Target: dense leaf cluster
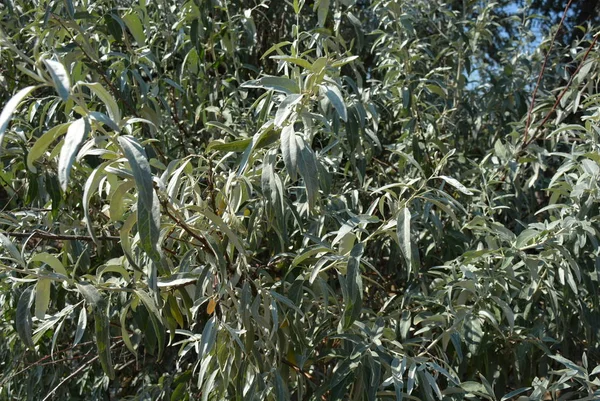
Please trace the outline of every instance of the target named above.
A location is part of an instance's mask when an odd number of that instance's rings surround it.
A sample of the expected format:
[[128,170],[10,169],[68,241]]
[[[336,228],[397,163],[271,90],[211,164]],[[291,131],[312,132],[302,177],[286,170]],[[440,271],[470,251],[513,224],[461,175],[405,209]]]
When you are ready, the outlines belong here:
[[575,40],[565,46],[554,34],[567,26],[555,27],[535,47],[530,10],[509,11],[489,1],[372,0],[139,1],[89,0],[41,1],[11,0],[0,6],[0,168],[0,399],[330,400],[595,399],[600,398],[600,225],[600,50],[597,27],[580,27]]

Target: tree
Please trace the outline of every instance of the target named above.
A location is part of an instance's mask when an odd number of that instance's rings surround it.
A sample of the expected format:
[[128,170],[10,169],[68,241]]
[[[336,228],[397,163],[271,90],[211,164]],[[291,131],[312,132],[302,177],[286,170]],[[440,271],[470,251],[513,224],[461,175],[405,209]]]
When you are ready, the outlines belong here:
[[[254,400],[497,399],[559,397],[598,398],[600,306],[597,293],[599,174],[597,28],[571,48],[557,40],[546,58],[552,36],[535,51],[528,51],[530,17],[506,15],[491,2],[374,1],[332,0],[286,2],[206,0],[136,3],[108,1],[31,2],[15,0],[0,9],[0,55],[2,62],[0,130],[0,178],[3,182],[0,240],[0,399],[49,398],[87,399]],[[575,67],[565,81],[559,60],[569,53]]]

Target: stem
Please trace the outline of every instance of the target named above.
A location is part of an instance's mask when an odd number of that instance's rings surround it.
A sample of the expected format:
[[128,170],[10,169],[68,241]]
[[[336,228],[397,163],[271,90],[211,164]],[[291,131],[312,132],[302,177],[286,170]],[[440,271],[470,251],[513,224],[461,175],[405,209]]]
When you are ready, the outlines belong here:
[[[32,232],[0,232],[0,234],[7,236],[11,236],[17,238],[37,238],[57,240],[77,240],[82,241],[93,242],[93,237],[86,235],[78,235],[60,234],[56,234],[44,231],[39,230],[35,230]],[[109,236],[104,236],[98,237],[98,240],[111,241],[117,242],[121,240],[119,236]]]
[[548,50],[546,53],[539,76],[538,77],[532,96],[532,101],[531,101],[527,116],[527,120],[525,128],[523,143],[528,145],[528,133],[531,123],[533,109],[535,104],[536,96],[539,87],[543,77],[545,69],[548,59],[553,47],[553,45],[566,17],[568,10],[573,0],[569,0],[566,6],[561,20],[553,37]]

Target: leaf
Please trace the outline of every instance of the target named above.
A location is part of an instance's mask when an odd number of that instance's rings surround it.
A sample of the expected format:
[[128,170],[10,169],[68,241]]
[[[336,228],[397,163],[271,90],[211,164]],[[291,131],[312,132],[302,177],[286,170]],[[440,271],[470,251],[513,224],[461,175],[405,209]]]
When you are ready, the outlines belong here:
[[71,124],[72,123],[65,123],[56,126],[50,129],[37,139],[33,146],[29,150],[27,157],[27,166],[31,172],[38,172],[33,163],[39,159],[53,142],[57,138],[61,135],[65,133]]
[[120,136],[118,140],[131,167],[138,192],[137,212],[138,220],[137,224],[140,237],[140,243],[143,250],[156,262],[160,262],[161,256],[159,250],[160,222],[160,207],[158,198],[153,188],[153,182],[151,170],[144,150],[137,140],[130,136]]
[[[283,124],[293,111],[295,105],[301,102],[303,98],[303,94],[290,94],[282,101],[276,113],[275,120],[275,126],[282,126]],[[294,123],[294,121],[290,121],[290,125]]]
[[457,180],[453,178],[442,175],[437,177],[440,178],[455,188],[459,191],[466,195],[473,195],[473,193]]
[[19,299],[17,306],[15,319],[16,329],[19,336],[26,346],[30,348],[34,347],[32,336],[32,318],[30,309],[33,303],[33,291],[34,287],[31,286],[24,290]]
[[120,124],[121,118],[120,110],[116,101],[110,93],[99,83],[80,83],[80,85],[87,87],[95,93],[105,105],[107,109],[108,114],[111,120],[115,122],[116,124]]
[[101,295],[96,288],[96,287],[91,284],[87,283],[76,283],[77,288],[84,298],[86,302],[95,308],[101,303],[102,299]]
[[318,2],[314,4],[317,9],[318,23],[320,27],[324,27],[326,22],[326,20],[330,5],[330,0],[318,0]]
[[72,123],[68,128],[60,154],[58,164],[58,177],[63,191],[66,191],[68,184],[71,169],[77,155],[78,151],[90,130],[90,124],[88,118],[80,118]]
[[530,387],[523,387],[518,389],[517,389],[510,392],[503,396],[500,401],[505,401],[513,399],[516,396],[530,390],[532,388]]
[[62,63],[58,61],[49,59],[44,59],[44,63],[48,69],[54,83],[54,85],[59,95],[63,101],[67,101],[69,97],[70,91],[70,80],[69,75],[66,69]]
[[281,60],[286,61],[286,62],[295,64],[307,70],[311,70],[312,66],[311,63],[306,60],[302,58],[289,56],[287,55],[275,55],[277,56],[272,56],[269,58],[276,60]]
[[84,221],[86,225],[88,231],[94,243],[98,246],[99,242],[95,234],[90,214],[90,207],[89,203],[100,181],[104,176],[103,172],[105,167],[113,161],[108,161],[103,163],[95,169],[91,173],[86,182],[84,189],[83,199],[83,203]]
[[322,88],[326,96],[329,100],[337,112],[340,117],[344,122],[348,122],[348,118],[346,106],[344,102],[343,97],[340,91],[336,86],[332,85],[321,85],[321,89]]
[[16,247],[9,238],[4,235],[5,234],[0,233],[0,243],[8,252],[13,260],[23,267],[26,267],[26,264],[21,254]]
[[307,193],[307,197],[310,209],[313,209],[319,196],[319,190],[318,173],[316,157],[314,153],[301,136],[296,136],[297,147],[298,151],[298,169],[304,181]]
[[292,123],[282,129],[281,134],[281,141],[280,146],[282,153],[286,169],[293,182],[297,180],[298,160],[298,155],[299,151],[298,147],[298,143],[296,140],[296,136]]
[[68,278],[68,274],[62,262],[55,256],[46,252],[39,252],[32,256],[29,262],[42,262],[50,266],[54,271],[54,272],[65,276],[65,278]]
[[204,358],[211,350],[215,343],[217,334],[217,330],[216,317],[214,316],[207,321],[202,333],[199,358]]
[[35,297],[35,316],[40,320],[44,319],[49,305],[51,292],[51,279],[45,278],[40,278],[36,284]]
[[293,80],[285,77],[270,76],[266,76],[256,80],[247,82],[241,85],[241,88],[251,88],[268,89],[287,94],[301,93],[297,83]]
[[135,40],[140,47],[145,45],[146,39],[143,26],[140,20],[137,15],[133,14],[129,14],[122,17],[123,22],[124,22]]
[[397,219],[397,236],[402,254],[405,260],[407,267],[407,274],[409,275],[416,272],[418,268],[418,261],[415,256],[417,251],[414,248],[413,241],[411,235],[411,211],[405,206],[400,212]]
[[11,120],[16,109],[24,98],[28,96],[34,89],[38,88],[38,86],[30,86],[21,90],[14,95],[6,104],[0,114],[0,146],[2,145],[6,129]]
[[83,337],[85,330],[87,326],[87,312],[85,307],[82,307],[79,314],[78,320],[77,327],[74,339],[73,346],[74,347],[80,342]]
[[100,361],[103,370],[110,380],[114,380],[115,376],[110,350],[110,323],[108,314],[109,312],[109,308],[103,298],[94,309],[95,331],[97,348]]
[[357,243],[352,249],[347,263],[346,280],[347,289],[348,293],[348,297],[345,301],[346,306],[344,312],[344,327],[346,328],[350,327],[355,320],[359,318],[362,311],[363,297],[363,293],[362,278],[360,268],[360,260],[364,251],[364,245],[361,243]]

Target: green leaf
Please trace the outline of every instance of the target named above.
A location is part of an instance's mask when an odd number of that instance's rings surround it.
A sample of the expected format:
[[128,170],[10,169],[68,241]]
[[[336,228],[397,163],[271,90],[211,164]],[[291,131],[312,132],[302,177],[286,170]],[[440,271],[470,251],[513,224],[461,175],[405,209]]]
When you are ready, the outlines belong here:
[[310,147],[309,147],[301,136],[296,136],[297,148],[298,156],[297,161],[298,165],[298,169],[304,181],[307,193],[307,197],[310,209],[313,209],[319,196],[319,189],[318,172],[316,156]]
[[78,83],[81,85],[87,87],[95,93],[105,105],[109,116],[112,121],[119,125],[121,121],[121,115],[120,110],[116,101],[110,93],[99,83]]
[[320,27],[324,27],[325,25],[330,5],[330,0],[319,0],[314,4],[317,9],[318,23]]
[[55,87],[60,97],[64,101],[68,100],[70,93],[70,80],[69,75],[65,67],[61,62],[49,59],[45,59],[47,60],[43,60],[52,78]]
[[275,56],[271,56],[270,58],[276,60],[281,60],[285,61],[289,63],[295,64],[307,70],[311,70],[312,66],[310,62],[304,59],[298,57],[294,57],[286,55],[279,55]]
[[346,276],[346,281],[348,294],[348,298],[346,301],[346,307],[344,311],[344,327],[346,328],[350,327],[355,320],[359,318],[362,311],[363,293],[362,278],[360,268],[360,262],[364,249],[364,245],[361,243],[357,243],[352,249],[348,260]]
[[34,89],[38,88],[38,86],[30,86],[20,90],[14,95],[6,104],[0,114],[0,146],[2,145],[6,129],[12,118],[15,111],[19,105]]
[[137,140],[130,136],[120,136],[118,140],[131,167],[138,192],[137,214],[138,218],[137,223],[141,246],[148,256],[158,263],[161,258],[159,247],[160,225],[160,206],[158,198],[153,188],[153,182],[151,170],[144,150]]
[[46,252],[40,252],[35,254],[31,257],[30,262],[42,262],[48,265],[57,273],[63,275],[67,278],[68,274],[62,262],[55,256]]
[[271,76],[266,76],[256,80],[247,82],[241,85],[242,88],[251,88],[268,89],[287,94],[301,93],[297,83],[293,80],[288,78],[283,77]]
[[92,284],[86,283],[76,283],[77,288],[84,298],[86,302],[95,308],[100,304],[102,300],[102,296],[98,291]]
[[401,251],[407,267],[407,274],[415,273],[418,268],[418,260],[415,255],[418,251],[414,247],[413,241],[411,235],[411,211],[405,206],[398,215],[397,222],[397,236]]
[[514,397],[527,391],[531,390],[531,387],[523,387],[518,389],[517,389],[510,392],[503,396],[500,401],[505,401],[513,399]]
[[100,362],[103,370],[110,380],[115,379],[115,374],[112,362],[110,347],[110,323],[108,314],[110,310],[104,299],[101,300],[94,309],[95,331],[97,348]]
[[96,245],[100,245],[94,231],[93,225],[90,214],[90,207],[89,203],[100,181],[104,176],[104,168],[113,161],[108,161],[103,163],[95,169],[91,173],[86,182],[84,189],[83,199],[83,203],[84,221],[86,225],[88,231],[93,241]]
[[346,106],[344,102],[343,97],[340,91],[336,86],[332,85],[321,85],[321,87],[327,97],[337,112],[339,116],[344,122],[348,121],[348,118]]
[[281,130],[281,139],[280,146],[287,171],[293,182],[296,181],[297,177],[298,163],[298,155],[300,151],[292,123]]
[[37,172],[37,170],[34,165],[34,162],[38,160],[46,151],[50,145],[54,142],[56,138],[63,134],[67,131],[71,124],[72,123],[65,123],[56,126],[50,129],[37,139],[33,146],[29,150],[27,157],[27,165],[30,171]]
[[73,346],[74,347],[80,342],[83,337],[85,330],[87,326],[87,312],[85,307],[82,307],[79,314],[78,320],[77,327],[74,339]]
[[[295,106],[303,100],[303,94],[290,94],[282,101],[276,113],[275,120],[275,125],[281,127],[293,111]],[[294,121],[291,121],[289,123],[293,125]]]
[[473,195],[473,192],[468,189],[456,179],[442,175],[437,177],[440,178],[461,192],[466,195]]
[[88,118],[80,118],[72,123],[68,128],[60,154],[58,164],[58,177],[63,191],[66,191],[68,184],[71,169],[77,155],[78,151],[90,130],[90,124]]
[[19,299],[17,306],[15,320],[16,329],[19,336],[26,346],[30,348],[34,347],[32,336],[32,318],[30,309],[33,303],[33,291],[34,287],[31,286],[24,290]]
[[40,278],[36,284],[35,297],[35,315],[39,320],[44,319],[47,310],[49,305],[51,292],[51,284],[52,280],[47,278]]
[[146,39],[143,26],[140,20],[137,15],[133,14],[129,14],[121,18],[126,25],[135,40],[140,47],[145,45]]
[[26,264],[21,254],[11,240],[3,234],[0,233],[0,245],[6,250],[7,250],[11,257],[11,259],[18,263],[21,267],[26,267]]

